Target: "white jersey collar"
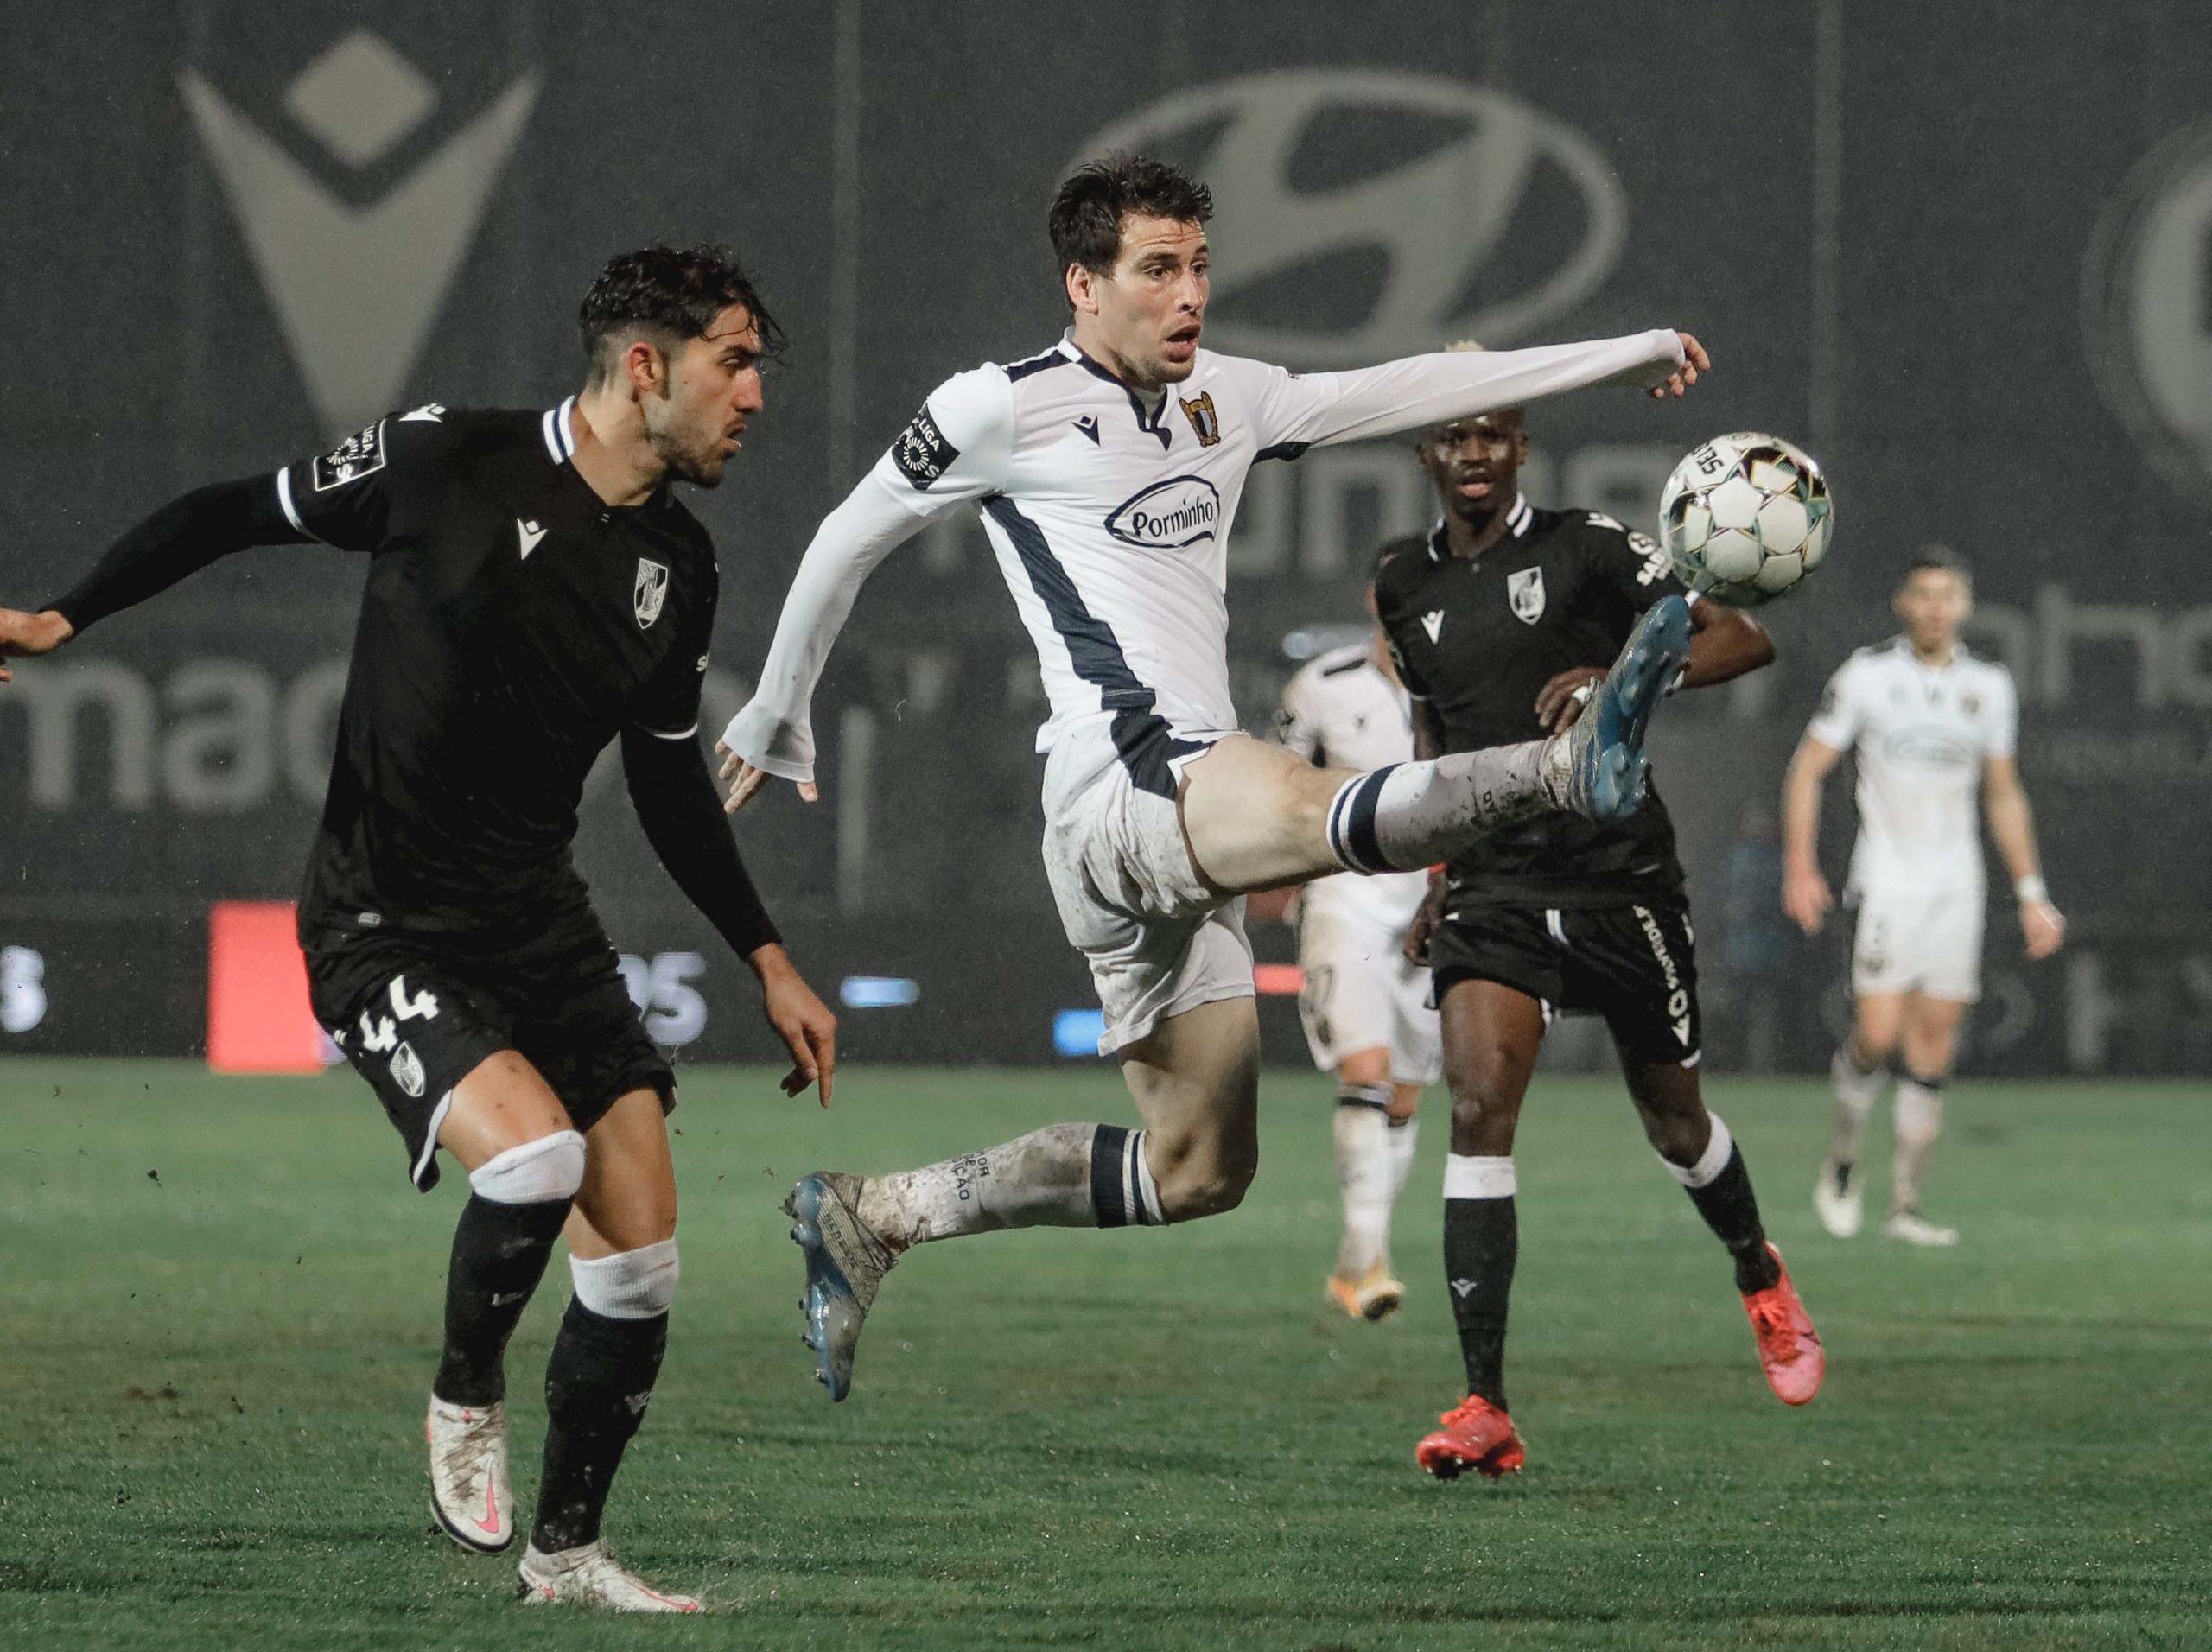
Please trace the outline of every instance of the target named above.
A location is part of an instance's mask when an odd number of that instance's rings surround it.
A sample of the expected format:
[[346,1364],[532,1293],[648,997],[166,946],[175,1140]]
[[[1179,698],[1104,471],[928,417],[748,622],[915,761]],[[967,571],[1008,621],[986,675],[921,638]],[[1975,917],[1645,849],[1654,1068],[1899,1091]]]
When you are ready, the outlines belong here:
[[541,423],[542,436],[551,462],[556,466],[573,461],[575,447],[570,418],[577,398],[572,395],[543,415]]

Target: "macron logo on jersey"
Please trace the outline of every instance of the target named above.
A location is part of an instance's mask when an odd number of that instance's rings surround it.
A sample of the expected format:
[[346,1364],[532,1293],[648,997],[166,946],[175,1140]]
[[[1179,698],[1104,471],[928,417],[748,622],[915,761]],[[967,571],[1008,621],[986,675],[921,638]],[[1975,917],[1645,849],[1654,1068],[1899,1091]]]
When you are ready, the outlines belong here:
[[518,531],[521,560],[525,560],[549,531],[534,519],[518,518],[516,524]]
[[1431,610],[1420,616],[1420,622],[1430,642],[1434,645],[1439,641],[1445,617],[1444,610]]
[[1144,548],[1168,550],[1182,549],[1215,537],[1220,518],[1220,499],[1216,486],[1201,477],[1185,475],[1154,483],[1116,509],[1106,519],[1107,532],[1124,543]]

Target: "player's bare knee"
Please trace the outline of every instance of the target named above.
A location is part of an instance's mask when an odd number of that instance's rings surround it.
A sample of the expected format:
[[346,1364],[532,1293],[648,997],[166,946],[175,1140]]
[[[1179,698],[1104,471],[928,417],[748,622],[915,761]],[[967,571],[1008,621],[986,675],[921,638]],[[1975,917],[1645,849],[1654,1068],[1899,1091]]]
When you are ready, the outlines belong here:
[[1239,1138],[1224,1134],[1147,1130],[1147,1158],[1158,1190],[1162,1214],[1170,1222],[1180,1222],[1226,1212],[1237,1207],[1255,1175],[1257,1161],[1256,1133],[1245,1131]]
[[1504,1157],[1511,1153],[1520,1099],[1497,1074],[1462,1072],[1450,1075],[1452,1150],[1457,1153]]

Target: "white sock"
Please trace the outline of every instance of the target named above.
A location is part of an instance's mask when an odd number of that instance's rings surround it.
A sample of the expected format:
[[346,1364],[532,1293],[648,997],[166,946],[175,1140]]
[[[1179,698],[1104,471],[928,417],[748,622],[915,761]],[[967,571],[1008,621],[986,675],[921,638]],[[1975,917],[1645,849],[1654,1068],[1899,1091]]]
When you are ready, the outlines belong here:
[[1403,1190],[1414,1159],[1418,1132],[1418,1118],[1409,1117],[1389,1123],[1387,1139],[1390,1153],[1390,1196],[1393,1204]]
[[1872,1071],[1861,1072],[1854,1060],[1850,1039],[1839,1047],[1831,1063],[1831,1074],[1836,1105],[1830,1156],[1837,1164],[1855,1165],[1864,1129],[1889,1076],[1879,1063]]
[[1899,1080],[1894,1101],[1894,1143],[1890,1209],[1891,1214],[1917,1210],[1923,1172],[1932,1147],[1940,1134],[1942,1102],[1941,1081],[1925,1081],[1908,1075]]
[[1162,1222],[1158,1191],[1146,1159],[1144,1133],[1111,1125],[1066,1123],[1045,1128],[997,1147],[904,1172],[864,1179],[857,1204],[861,1220],[896,1249],[949,1236],[1039,1225],[1082,1226],[1151,1225]]
[[1332,857],[1349,870],[1367,874],[1423,868],[1446,860],[1488,829],[1555,807],[1545,754],[1549,742],[1537,741],[1447,755],[1430,761],[1407,762],[1374,770],[1345,783],[1332,803],[1327,817],[1327,837]]
[[1344,1226],[1335,1271],[1340,1278],[1359,1280],[1387,1255],[1394,1192],[1386,1109],[1391,1095],[1389,1085],[1341,1085],[1333,1119],[1336,1166],[1344,1204]]

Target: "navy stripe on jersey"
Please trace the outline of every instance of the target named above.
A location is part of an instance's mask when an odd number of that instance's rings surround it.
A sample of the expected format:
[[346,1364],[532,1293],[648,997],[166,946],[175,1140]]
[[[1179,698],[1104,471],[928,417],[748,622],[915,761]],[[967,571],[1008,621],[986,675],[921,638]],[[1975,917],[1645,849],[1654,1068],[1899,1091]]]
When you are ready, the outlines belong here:
[[1100,688],[1102,709],[1119,712],[1111,730],[1117,751],[1138,788],[1172,799],[1176,790],[1171,759],[1203,748],[1198,743],[1175,740],[1154,710],[1157,696],[1135,675],[1110,626],[1091,613],[1039,528],[1002,494],[984,501],[982,508],[1007,534],[1080,678]]
[[1150,710],[1157,702],[1154,691],[1135,676],[1110,626],[1090,613],[1075,585],[1039,528],[1003,494],[985,500],[983,509],[1007,534],[1068,651],[1077,676],[1102,689],[1102,708]]
[[1040,354],[1008,365],[1005,371],[1010,382],[1018,382],[1028,377],[1049,369],[1071,364],[1071,359],[1056,347]]

